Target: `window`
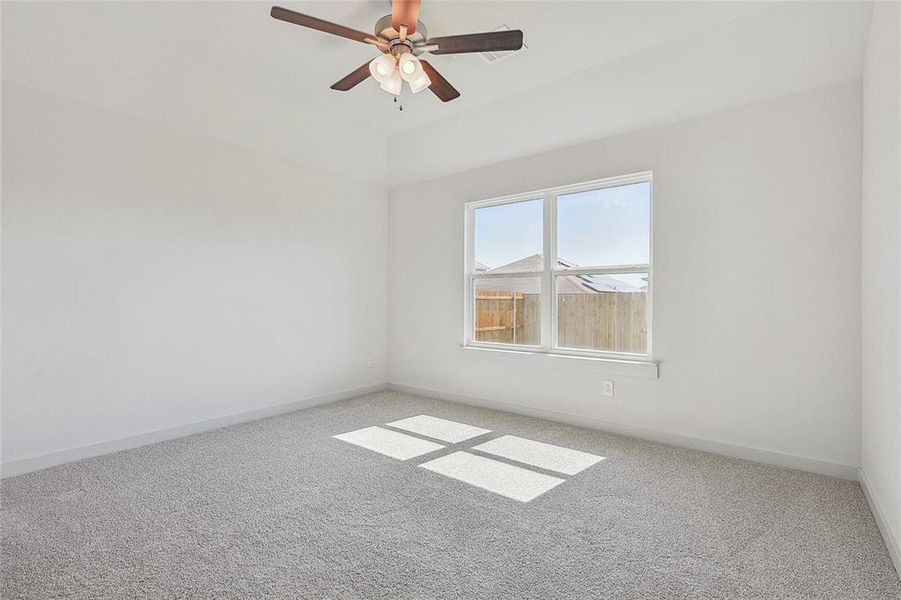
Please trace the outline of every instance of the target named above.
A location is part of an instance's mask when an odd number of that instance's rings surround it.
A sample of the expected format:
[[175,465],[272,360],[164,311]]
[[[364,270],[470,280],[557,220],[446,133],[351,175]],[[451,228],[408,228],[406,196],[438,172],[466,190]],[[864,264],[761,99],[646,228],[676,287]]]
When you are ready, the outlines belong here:
[[652,188],[651,173],[642,173],[498,199],[470,203],[466,205],[466,345],[560,353],[646,357],[651,355],[651,234]]

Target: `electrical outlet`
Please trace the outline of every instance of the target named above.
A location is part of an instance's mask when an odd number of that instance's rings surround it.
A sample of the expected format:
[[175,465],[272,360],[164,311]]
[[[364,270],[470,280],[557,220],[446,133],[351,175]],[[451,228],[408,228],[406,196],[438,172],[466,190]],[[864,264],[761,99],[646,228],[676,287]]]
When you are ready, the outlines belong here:
[[603,379],[603,395],[613,397],[615,392],[614,381],[609,379]]
[[369,354],[367,357],[366,365],[368,369],[369,369],[373,368],[375,364],[375,360],[373,355]]

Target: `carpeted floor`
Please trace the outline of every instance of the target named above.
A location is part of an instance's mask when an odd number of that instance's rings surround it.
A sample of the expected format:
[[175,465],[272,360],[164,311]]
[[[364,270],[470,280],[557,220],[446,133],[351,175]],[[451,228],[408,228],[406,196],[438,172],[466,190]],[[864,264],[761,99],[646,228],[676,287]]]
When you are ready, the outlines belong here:
[[[681,598],[766,598],[901,599],[901,586],[857,483],[752,463],[508,414],[390,392],[385,392],[49,469],[2,481],[2,598],[460,598]],[[424,462],[508,434],[606,457],[528,502],[519,502],[417,466]],[[489,434],[402,462],[331,436],[424,413],[492,430]]]

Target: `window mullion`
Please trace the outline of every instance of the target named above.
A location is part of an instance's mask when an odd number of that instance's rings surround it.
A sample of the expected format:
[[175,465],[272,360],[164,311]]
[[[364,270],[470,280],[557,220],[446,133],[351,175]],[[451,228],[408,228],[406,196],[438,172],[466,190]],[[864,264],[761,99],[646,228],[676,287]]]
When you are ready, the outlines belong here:
[[493,272],[487,272],[472,273],[472,279],[505,279],[523,277],[542,277],[544,271],[515,271]]
[[576,276],[581,275],[604,274],[647,273],[650,269],[650,264],[603,267],[602,266],[594,267],[562,268],[554,272],[557,275],[572,275]]
[[474,234],[475,217],[473,208],[467,207],[464,217],[465,252],[464,263],[464,343],[468,344],[475,341],[475,331],[476,309],[474,295],[474,277],[473,279],[475,261],[474,254],[475,243]]
[[555,284],[553,272],[556,261],[556,217],[555,196],[550,192],[545,192],[543,199],[543,245],[544,267],[542,274],[541,297],[542,316],[541,323],[541,347],[545,350],[551,350],[555,345],[555,318],[556,308],[554,288]]

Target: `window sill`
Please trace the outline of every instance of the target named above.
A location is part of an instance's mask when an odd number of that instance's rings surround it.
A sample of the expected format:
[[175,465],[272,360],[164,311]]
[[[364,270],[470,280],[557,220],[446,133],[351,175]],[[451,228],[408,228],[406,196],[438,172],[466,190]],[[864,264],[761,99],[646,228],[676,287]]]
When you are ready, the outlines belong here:
[[542,364],[548,366],[572,367],[579,366],[593,369],[606,374],[655,379],[658,378],[658,361],[651,359],[618,358],[547,352],[532,350],[524,350],[476,345],[460,345],[461,349],[467,352],[480,353],[500,359],[531,365]]

